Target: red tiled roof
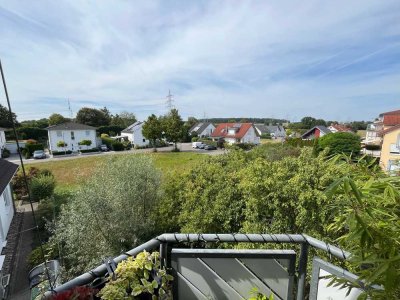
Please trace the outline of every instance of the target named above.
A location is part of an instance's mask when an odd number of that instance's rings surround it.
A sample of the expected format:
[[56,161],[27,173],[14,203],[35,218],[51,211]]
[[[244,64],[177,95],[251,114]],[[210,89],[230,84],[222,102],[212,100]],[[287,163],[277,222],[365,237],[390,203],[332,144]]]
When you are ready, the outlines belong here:
[[388,114],[383,116],[383,124],[386,126],[392,126],[400,124],[400,110],[398,114]]
[[331,128],[332,127],[341,132],[348,132],[352,131],[352,130],[344,125],[336,124],[331,124]]
[[[251,123],[222,123],[217,126],[217,127],[210,136],[212,137],[236,138],[239,139],[244,137],[247,132],[254,125]],[[234,125],[236,125],[239,124],[240,126],[239,130],[234,135],[230,134],[227,133],[229,129],[234,127]]]
[[385,112],[380,114],[381,116],[386,115],[395,115],[400,114],[400,110],[394,110],[396,111]]
[[400,129],[400,124],[399,124],[397,125],[396,125],[392,127],[385,130],[383,130],[379,132],[378,131],[378,136],[381,136],[382,137],[388,133],[389,133],[396,130]]

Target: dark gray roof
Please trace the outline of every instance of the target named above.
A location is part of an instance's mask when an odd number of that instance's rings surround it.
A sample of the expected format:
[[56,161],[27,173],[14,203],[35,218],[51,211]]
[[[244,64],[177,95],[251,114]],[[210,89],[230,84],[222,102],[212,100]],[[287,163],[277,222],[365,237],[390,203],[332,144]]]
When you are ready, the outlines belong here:
[[88,125],[72,122],[68,122],[60,124],[47,127],[46,129],[50,131],[51,130],[96,130],[96,128]]
[[328,128],[324,126],[319,125],[317,126],[316,126],[312,128],[302,135],[302,137],[305,137],[311,134],[314,130],[318,128],[321,132],[326,133],[324,134],[332,133]]
[[18,165],[3,159],[0,159],[0,194],[2,194],[5,189],[10,182],[11,180],[18,168]]
[[144,122],[138,121],[134,123],[123,130],[120,132],[125,133],[133,133],[135,127],[136,127],[142,124]]
[[188,133],[195,132],[198,134],[202,133],[211,123],[212,126],[212,123],[208,122],[204,122],[202,123],[198,123],[193,126],[189,131],[190,132]]

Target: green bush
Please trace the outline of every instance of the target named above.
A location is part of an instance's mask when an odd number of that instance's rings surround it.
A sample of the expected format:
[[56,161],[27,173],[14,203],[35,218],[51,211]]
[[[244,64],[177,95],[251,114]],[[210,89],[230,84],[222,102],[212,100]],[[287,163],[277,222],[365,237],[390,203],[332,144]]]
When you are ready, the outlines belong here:
[[2,151],[1,159],[2,158],[8,158],[10,155],[10,151],[7,149],[5,147]]
[[262,139],[271,139],[272,138],[270,133],[263,133],[261,136]]
[[64,141],[58,141],[57,143],[57,147],[66,147],[67,145],[68,144]]
[[111,126],[101,126],[96,129],[97,133],[101,134],[99,135],[106,134],[112,136],[116,134],[119,134],[124,128],[124,127],[113,125],[109,125]]
[[39,150],[44,150],[44,145],[39,143],[33,144],[31,144],[27,143],[26,145],[25,143],[25,148],[24,148],[27,153],[29,153],[29,156],[32,156],[34,151]]
[[54,156],[67,155],[72,154],[72,151],[70,150],[66,150],[68,151],[52,151],[52,155]]
[[78,144],[78,145],[83,146],[91,146],[92,142],[91,140],[81,140]]
[[99,149],[97,148],[91,148],[93,149],[88,149],[80,150],[81,153],[88,153],[95,152],[99,152]]
[[[27,258],[28,267],[31,269],[40,264],[44,262],[42,255],[41,248],[37,247],[31,251]],[[50,260],[55,259],[58,257],[58,251],[56,247],[48,243],[43,245],[43,248],[46,260]]]
[[360,137],[353,133],[345,132],[339,132],[337,133],[331,133],[324,136],[316,140],[315,151],[318,153],[325,149],[329,149],[329,154],[332,155],[339,154],[343,154],[355,156],[359,154],[361,150],[361,146]]
[[35,177],[31,180],[30,185],[31,196],[33,201],[39,201],[43,199],[45,199],[52,196],[54,192],[55,184],[55,180],[53,176],[39,175],[41,176]]
[[313,147],[315,142],[314,140],[304,140],[300,138],[288,138],[285,143],[291,146],[296,147]]
[[196,142],[200,139],[196,136],[195,136],[191,138],[192,143],[193,142]]
[[124,146],[123,143],[117,141],[113,141],[112,145],[111,143],[112,150],[117,151],[122,151],[124,150]]

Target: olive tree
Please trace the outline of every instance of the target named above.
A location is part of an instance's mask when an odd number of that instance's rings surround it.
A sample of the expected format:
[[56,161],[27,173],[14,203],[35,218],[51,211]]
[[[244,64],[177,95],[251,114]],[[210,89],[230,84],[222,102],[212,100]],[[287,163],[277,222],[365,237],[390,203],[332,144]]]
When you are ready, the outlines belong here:
[[59,219],[55,225],[52,242],[63,245],[62,256],[66,263],[67,275],[73,276],[89,269],[100,263],[102,258],[109,256],[113,256],[130,249],[150,238],[153,234],[154,223],[151,217],[152,211],[159,198],[160,174],[154,167],[151,159],[145,156],[134,155],[108,159],[95,173],[73,196],[68,204],[63,207]]

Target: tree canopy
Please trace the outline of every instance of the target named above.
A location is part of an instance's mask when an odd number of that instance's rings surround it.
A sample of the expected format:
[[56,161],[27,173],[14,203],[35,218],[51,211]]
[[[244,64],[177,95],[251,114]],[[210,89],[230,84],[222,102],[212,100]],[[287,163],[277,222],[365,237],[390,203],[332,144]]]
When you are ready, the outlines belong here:
[[0,104],[0,127],[5,128],[11,128],[12,126],[12,119],[16,125],[17,123],[17,117],[15,113],[12,113],[12,118],[11,118],[9,110],[4,106]]
[[48,122],[50,126],[52,125],[56,125],[64,123],[70,121],[70,119],[66,118],[60,114],[56,113],[54,113],[49,116]]
[[177,149],[177,142],[181,140],[184,135],[184,123],[177,109],[172,109],[162,120],[162,127],[166,138],[168,142],[173,142],[175,146],[175,149]]
[[82,107],[78,112],[76,116],[76,120],[78,123],[85,124],[90,126],[97,127],[109,125],[110,121],[110,117],[108,113],[103,109],[99,110],[94,108]]
[[339,132],[335,133],[328,134],[318,139],[316,143],[316,147],[317,153],[321,151],[328,148],[331,155],[337,154],[358,155],[361,150],[361,146],[360,137],[353,133],[349,132]]
[[152,142],[154,149],[156,148],[156,141],[162,138],[162,125],[160,120],[156,115],[152,114],[148,118],[144,123],[142,129],[143,136]]

